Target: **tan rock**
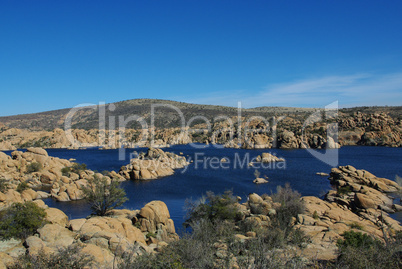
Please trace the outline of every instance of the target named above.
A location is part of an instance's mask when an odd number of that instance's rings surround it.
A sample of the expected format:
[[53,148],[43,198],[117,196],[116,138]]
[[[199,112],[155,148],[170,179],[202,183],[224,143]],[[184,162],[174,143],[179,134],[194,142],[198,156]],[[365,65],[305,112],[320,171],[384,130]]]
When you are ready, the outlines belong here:
[[41,240],[45,242],[47,246],[52,247],[67,247],[71,245],[74,241],[76,234],[66,228],[63,227],[57,224],[46,224],[45,226],[39,229],[38,230],[40,237]]
[[48,155],[47,151],[41,148],[35,147],[31,147],[27,149],[27,152],[29,152],[45,156],[49,156]]
[[168,209],[165,203],[161,201],[152,201],[144,206],[140,211],[139,215],[147,219],[156,224],[159,223],[167,224],[168,220],[170,216]]
[[41,182],[45,184],[50,184],[57,180],[57,176],[47,171],[45,171],[41,174],[40,178]]
[[141,169],[140,171],[140,175],[142,179],[152,179],[153,177],[149,170],[147,169]]
[[68,218],[66,214],[62,211],[56,208],[47,208],[45,211],[47,215],[46,216],[46,221],[53,224],[58,224],[63,227],[66,227],[68,223]]
[[357,206],[365,209],[372,208],[377,208],[377,206],[375,202],[368,196],[364,194],[358,193],[356,193],[355,196],[355,201]]
[[28,190],[24,190],[21,194],[21,197],[23,201],[31,201],[37,199],[38,195],[37,192],[31,189],[26,189]]
[[46,245],[39,237],[35,236],[29,236],[25,241],[26,246],[27,244],[28,251],[30,255],[35,255],[39,254],[42,250],[42,249],[46,247]]
[[118,236],[121,238],[125,238],[131,243],[137,242],[146,243],[145,238],[141,231],[137,228],[133,226],[131,220],[124,218],[98,217],[94,217],[89,219],[81,226],[80,230],[80,234],[81,234],[88,238],[98,237],[102,237],[109,240],[113,237]]
[[74,184],[72,184],[67,186],[66,191],[71,201],[72,200],[79,200],[84,198],[85,196],[82,190],[78,189],[76,185]]
[[263,184],[268,183],[268,180],[267,180],[263,178],[257,178],[253,180],[253,183],[258,184]]
[[33,200],[35,201],[31,201],[39,207],[45,209],[49,208],[44,202],[43,200]]
[[0,252],[0,269],[6,269],[14,263],[14,258],[7,254],[3,252]]
[[95,263],[102,268],[112,268],[113,260],[113,255],[107,250],[93,244],[86,244],[86,245],[81,251],[81,252],[90,256],[94,258]]
[[263,202],[263,199],[257,194],[253,193],[249,195],[248,198],[249,203],[259,204]]
[[70,199],[69,195],[65,192],[60,192],[60,194],[59,192],[57,196],[54,197],[59,201],[63,202],[67,201],[70,201]]
[[83,225],[86,221],[86,219],[72,219],[74,220],[70,220],[68,226],[72,231],[79,231],[82,227]]

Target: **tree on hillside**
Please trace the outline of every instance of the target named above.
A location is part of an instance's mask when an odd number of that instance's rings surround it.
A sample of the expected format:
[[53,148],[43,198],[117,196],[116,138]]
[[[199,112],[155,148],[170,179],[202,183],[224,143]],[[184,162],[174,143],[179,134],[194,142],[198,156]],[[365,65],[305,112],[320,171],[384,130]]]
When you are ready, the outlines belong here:
[[124,190],[119,186],[119,182],[112,179],[110,183],[107,177],[100,178],[96,176],[94,176],[93,180],[89,182],[88,187],[83,187],[83,191],[87,200],[90,205],[93,215],[101,216],[105,216],[112,210],[122,205],[128,199]]

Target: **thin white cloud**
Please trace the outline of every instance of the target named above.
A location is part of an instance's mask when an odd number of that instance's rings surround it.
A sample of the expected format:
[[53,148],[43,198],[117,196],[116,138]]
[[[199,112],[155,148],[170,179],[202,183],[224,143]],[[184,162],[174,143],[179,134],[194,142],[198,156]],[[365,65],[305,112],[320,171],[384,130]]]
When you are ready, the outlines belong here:
[[288,83],[267,85],[263,90],[254,93],[249,90],[241,90],[226,92],[214,92],[202,97],[192,97],[181,99],[184,101],[195,103],[234,106],[240,101],[244,107],[273,106],[314,107],[321,107],[338,100],[341,107],[359,106],[388,105],[402,105],[402,73],[395,73],[393,74],[378,75],[372,74],[358,74],[346,76],[330,76],[304,80]]

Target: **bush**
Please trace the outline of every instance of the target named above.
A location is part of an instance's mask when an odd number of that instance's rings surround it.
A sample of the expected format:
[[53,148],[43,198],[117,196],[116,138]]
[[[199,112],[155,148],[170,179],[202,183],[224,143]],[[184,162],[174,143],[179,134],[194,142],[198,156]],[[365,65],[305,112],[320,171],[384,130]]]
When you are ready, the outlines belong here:
[[62,175],[64,176],[68,176],[66,177],[70,176],[71,170],[71,168],[69,167],[65,167],[61,169]]
[[[282,241],[281,237],[282,233],[276,235],[276,231],[272,229],[270,233],[274,239],[271,239],[270,236],[253,238],[245,241],[246,242],[237,241],[229,245],[229,253],[236,257],[239,268],[270,268],[275,269],[284,268],[305,268],[305,264],[297,253],[289,248],[283,252],[275,251],[273,246],[279,246],[282,244],[276,244]],[[226,265],[222,266],[224,268],[230,268],[231,259],[226,259]]]
[[186,200],[186,207],[188,219],[185,221],[185,225],[188,226],[192,223],[197,222],[203,219],[208,220],[212,222],[217,221],[228,220],[235,221],[239,216],[239,211],[237,207],[236,208],[237,200],[235,196],[234,198],[232,191],[225,191],[225,193],[221,195],[216,195],[212,192],[207,192],[206,197],[202,197],[202,198],[195,202],[190,200]]
[[402,257],[401,253],[402,245],[402,236],[399,234],[387,244],[385,244],[378,240],[376,240],[365,234],[358,232],[350,231],[344,233],[344,240],[338,240],[339,255],[335,265],[338,268],[385,268],[402,268]]
[[8,189],[8,181],[4,178],[0,178],[0,192],[1,192],[5,193]]
[[19,257],[17,261],[14,265],[9,268],[14,269],[29,269],[33,268],[38,269],[47,268],[70,269],[74,269],[89,268],[94,259],[90,256],[81,253],[82,248],[76,245],[72,245],[66,248],[60,248],[57,252],[50,254],[45,254],[31,255],[27,254]]
[[22,181],[24,182],[20,182],[17,187],[16,190],[16,191],[21,193],[22,192],[25,190],[29,189],[29,187],[26,181]]
[[62,175],[67,177],[71,175],[69,174],[73,172],[77,174],[78,174],[83,171],[85,171],[87,168],[86,164],[81,164],[75,163],[70,167],[65,167],[61,169]]
[[337,195],[340,196],[347,194],[351,192],[351,187],[349,186],[341,186],[343,187],[339,187],[337,190]]
[[203,219],[193,226],[192,233],[186,233],[177,241],[172,242],[160,252],[156,255],[149,254],[145,254],[138,257],[133,256],[132,253],[125,253],[122,257],[119,268],[171,268],[214,268],[215,256],[216,250],[212,244],[228,233],[233,234],[235,231],[230,229],[234,226],[228,226],[219,221],[214,224],[211,221]]
[[6,239],[13,238],[19,238],[23,239],[35,233],[37,229],[41,227],[44,224],[46,215],[45,211],[32,202],[26,202],[25,204],[19,203],[15,203],[9,208],[5,210],[2,214],[0,218],[0,238]]
[[353,229],[363,230],[363,226],[360,224],[356,222],[354,222],[350,224],[350,227]]
[[291,226],[291,222],[293,217],[297,217],[297,215],[303,213],[305,208],[303,203],[300,201],[301,195],[297,191],[293,191],[288,183],[284,187],[278,186],[276,191],[278,192],[271,196],[273,201],[282,204],[276,211],[276,215],[273,219],[274,225],[284,229]]
[[74,163],[71,168],[71,172],[77,173],[78,175],[81,171],[85,171],[87,168],[86,164],[82,164]]
[[26,172],[28,173],[39,172],[42,168],[42,164],[38,162],[32,162],[31,164],[27,165],[27,168]]
[[89,182],[89,186],[83,187],[83,191],[94,215],[103,216],[107,215],[111,210],[122,205],[128,199],[124,190],[119,187],[119,182],[112,180],[109,185],[108,178],[104,177],[100,178],[94,176],[93,181]]
[[180,259],[179,255],[170,251],[172,247],[168,246],[161,252],[157,254],[153,254],[145,253],[139,256],[134,255],[133,256],[134,252],[127,252],[120,256],[117,268],[122,269],[163,269],[167,268],[176,269],[184,269]]
[[369,247],[376,243],[374,239],[368,235],[366,234],[361,233],[361,232],[348,231],[343,234],[344,240],[340,239],[337,242],[337,246],[342,249],[350,246],[356,248],[365,247]]

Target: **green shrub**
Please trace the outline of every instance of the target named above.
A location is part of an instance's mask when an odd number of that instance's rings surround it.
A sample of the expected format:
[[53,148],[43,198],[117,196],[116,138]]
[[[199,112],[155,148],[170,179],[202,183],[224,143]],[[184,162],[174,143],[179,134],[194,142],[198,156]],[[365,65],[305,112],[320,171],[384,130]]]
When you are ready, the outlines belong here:
[[271,230],[270,234],[267,233],[267,236],[259,236],[256,238],[250,239],[243,242],[237,241],[228,245],[229,254],[225,264],[220,268],[231,268],[230,263],[231,262],[230,258],[233,254],[236,258],[239,268],[265,268],[269,269],[306,268],[305,263],[297,253],[298,252],[288,249],[283,252],[275,251],[275,246],[282,246],[283,238],[282,239],[283,233],[281,232],[278,234],[276,230]]
[[62,175],[67,177],[71,175],[69,174],[72,173],[72,172],[78,174],[81,172],[86,170],[87,168],[86,164],[83,164],[75,163],[70,167],[65,167],[61,169]]
[[343,187],[339,187],[337,190],[337,195],[340,196],[347,194],[351,192],[351,187],[349,186],[341,186]]
[[94,259],[90,256],[81,252],[82,248],[76,245],[72,245],[66,248],[60,248],[57,252],[50,254],[44,254],[32,255],[26,254],[18,258],[17,262],[12,266],[11,265],[10,269],[29,269],[33,268],[38,269],[47,268],[70,269],[74,269],[89,268]]
[[21,193],[22,192],[25,190],[29,189],[29,187],[26,181],[22,181],[24,182],[20,182],[17,187],[16,190],[16,191]]
[[146,238],[150,238],[151,237],[156,238],[156,234],[151,232],[149,232],[146,234]]
[[359,232],[350,231],[346,231],[343,235],[344,239],[338,239],[337,244],[338,247],[342,249],[343,248],[350,246],[356,248],[364,247],[368,247],[372,246],[375,242],[373,238],[366,234]]
[[126,253],[122,255],[119,268],[150,268],[214,268],[215,256],[216,250],[213,245],[217,240],[222,239],[222,237],[229,232],[223,230],[230,230],[229,234],[233,234],[235,230],[231,230],[233,226],[228,226],[223,222],[218,221],[214,223],[206,219],[202,219],[192,227],[192,233],[186,233],[177,241],[171,242],[168,246],[163,248],[162,251],[157,254],[145,254],[138,257],[133,256],[132,253]]
[[237,219],[240,214],[238,208],[236,207],[237,199],[233,195],[232,191],[225,191],[225,193],[221,195],[216,195],[212,192],[206,192],[206,197],[203,197],[197,201],[186,200],[186,207],[188,219],[185,221],[185,225],[189,227],[190,223],[199,221],[203,219],[209,220],[213,222],[216,221],[229,220],[233,221]]
[[350,227],[353,229],[363,230],[363,226],[360,224],[356,222],[354,222],[350,224]]
[[62,175],[67,177],[70,176],[71,170],[71,168],[69,167],[65,167],[61,169]]
[[402,257],[401,253],[402,245],[402,237],[400,233],[394,238],[390,238],[389,242],[385,244],[378,240],[376,240],[365,234],[358,232],[349,231],[344,233],[345,240],[338,240],[339,255],[335,265],[336,268],[370,268],[374,269],[381,268],[385,269],[388,268],[402,268]]
[[1,192],[5,193],[8,189],[8,181],[4,178],[0,178],[0,192]]
[[27,168],[26,172],[29,173],[38,172],[43,168],[41,163],[37,162],[33,162],[28,165],[27,164]]
[[6,239],[13,238],[24,238],[35,233],[37,229],[41,227],[44,223],[44,219],[46,215],[45,211],[32,202],[26,202],[25,204],[19,203],[15,203],[9,208],[2,212],[0,219],[0,238]]
[[317,211],[314,211],[313,216],[314,219],[318,220],[319,219],[319,215],[318,215]]
[[82,171],[85,171],[87,168],[86,164],[82,164],[74,163],[71,168],[71,171],[78,174]]
[[284,187],[278,186],[276,193],[271,196],[273,201],[281,204],[281,206],[276,210],[276,214],[272,221],[273,221],[274,225],[284,229],[291,226],[292,218],[297,217],[297,215],[304,212],[305,207],[301,200],[300,201],[301,195],[296,191],[292,190],[288,182]]
[[182,269],[187,268],[182,265],[180,260],[180,256],[176,253],[172,253],[171,247],[167,247],[161,252],[157,254],[153,254],[145,253],[139,256],[134,255],[133,256],[134,252],[128,252],[124,253],[118,257],[118,264],[117,268],[122,269],[163,269],[167,268],[174,269]]
[[112,179],[109,185],[106,177],[99,178],[94,176],[93,180],[88,183],[90,184],[86,187],[83,187],[83,191],[94,215],[103,216],[107,215],[111,210],[122,205],[128,199],[124,190],[119,186],[119,182]]

